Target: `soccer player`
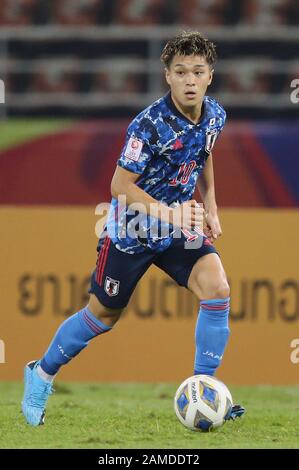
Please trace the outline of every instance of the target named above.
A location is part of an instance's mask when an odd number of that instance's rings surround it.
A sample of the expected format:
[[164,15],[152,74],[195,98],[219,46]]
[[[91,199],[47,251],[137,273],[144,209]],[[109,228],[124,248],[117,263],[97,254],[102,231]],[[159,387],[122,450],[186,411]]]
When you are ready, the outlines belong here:
[[[129,301],[138,281],[152,263],[163,270],[179,284],[194,293],[200,302],[199,314],[195,330],[196,348],[194,366],[194,374],[214,375],[221,362],[230,332],[228,324],[230,298],[228,282],[219,256],[213,243],[222,233],[217,211],[214,186],[212,148],[224,125],[226,116],[224,109],[213,99],[206,95],[207,87],[211,84],[216,56],[214,44],[196,32],[183,32],[168,42],[163,50],[161,58],[165,66],[165,75],[170,91],[137,115],[128,127],[125,145],[119,158],[111,184],[112,201],[106,227],[106,234],[99,239],[97,264],[91,279],[89,304],[62,323],[41,360],[29,362],[25,368],[25,386],[22,409],[28,423],[36,426],[44,423],[46,403],[52,391],[52,383],[61,366],[65,365],[87,346],[90,340],[111,330]],[[244,409],[237,404],[225,417],[229,419],[243,414]],[[191,198],[198,183],[204,207]],[[205,218],[204,234],[198,229]]]

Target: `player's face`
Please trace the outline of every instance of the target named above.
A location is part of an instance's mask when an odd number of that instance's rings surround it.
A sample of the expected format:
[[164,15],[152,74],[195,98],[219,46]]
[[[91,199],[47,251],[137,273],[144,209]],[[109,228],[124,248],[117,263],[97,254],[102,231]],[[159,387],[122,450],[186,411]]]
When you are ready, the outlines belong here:
[[189,56],[175,55],[168,69],[166,69],[166,80],[170,87],[172,97],[182,108],[190,108],[199,106],[202,102],[207,89],[212,80],[213,74],[213,70],[210,69],[209,65],[204,57],[195,55]]

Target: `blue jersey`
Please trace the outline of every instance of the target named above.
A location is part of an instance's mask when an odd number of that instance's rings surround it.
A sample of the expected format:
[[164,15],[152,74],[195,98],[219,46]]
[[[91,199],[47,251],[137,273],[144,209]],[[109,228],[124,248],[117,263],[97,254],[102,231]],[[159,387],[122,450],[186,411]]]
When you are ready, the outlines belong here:
[[[155,199],[167,205],[180,204],[192,198],[198,177],[202,171],[215,142],[225,123],[226,114],[223,108],[214,99],[204,96],[202,117],[199,123],[194,124],[179,112],[168,93],[140,113],[130,124],[128,128],[124,147],[117,163],[123,168],[140,175],[136,184]],[[107,228],[109,236],[117,248],[128,253],[139,253],[149,249],[159,252],[165,250],[172,241],[171,228],[152,217],[130,210],[122,205],[113,197],[107,221]]]

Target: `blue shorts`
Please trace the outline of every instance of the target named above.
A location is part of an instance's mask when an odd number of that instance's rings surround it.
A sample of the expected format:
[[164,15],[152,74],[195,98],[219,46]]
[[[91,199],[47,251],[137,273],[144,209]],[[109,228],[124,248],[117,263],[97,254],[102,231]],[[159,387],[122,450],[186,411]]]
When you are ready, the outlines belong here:
[[126,253],[117,249],[114,244],[108,236],[100,239],[97,249],[98,253],[96,268],[91,277],[91,286],[89,292],[95,294],[101,304],[109,308],[125,308],[139,280],[152,264],[155,265],[164,271],[181,286],[187,287],[188,280],[193,267],[198,259],[210,253],[217,253],[216,249],[206,237],[201,238],[201,246],[191,249],[185,249],[186,237],[174,238],[171,244],[165,251],[158,253],[148,250],[141,253],[131,254]]

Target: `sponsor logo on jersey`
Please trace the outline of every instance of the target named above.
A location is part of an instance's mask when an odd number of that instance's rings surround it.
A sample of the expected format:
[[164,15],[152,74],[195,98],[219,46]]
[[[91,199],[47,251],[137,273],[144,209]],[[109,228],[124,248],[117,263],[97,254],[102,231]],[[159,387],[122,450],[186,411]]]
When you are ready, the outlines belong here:
[[131,137],[129,140],[124,154],[126,158],[127,158],[134,161],[138,161],[140,156],[143,145],[143,142],[135,138]]
[[183,147],[183,146],[182,142],[178,139],[177,139],[174,144],[173,147],[174,150],[182,149]]

